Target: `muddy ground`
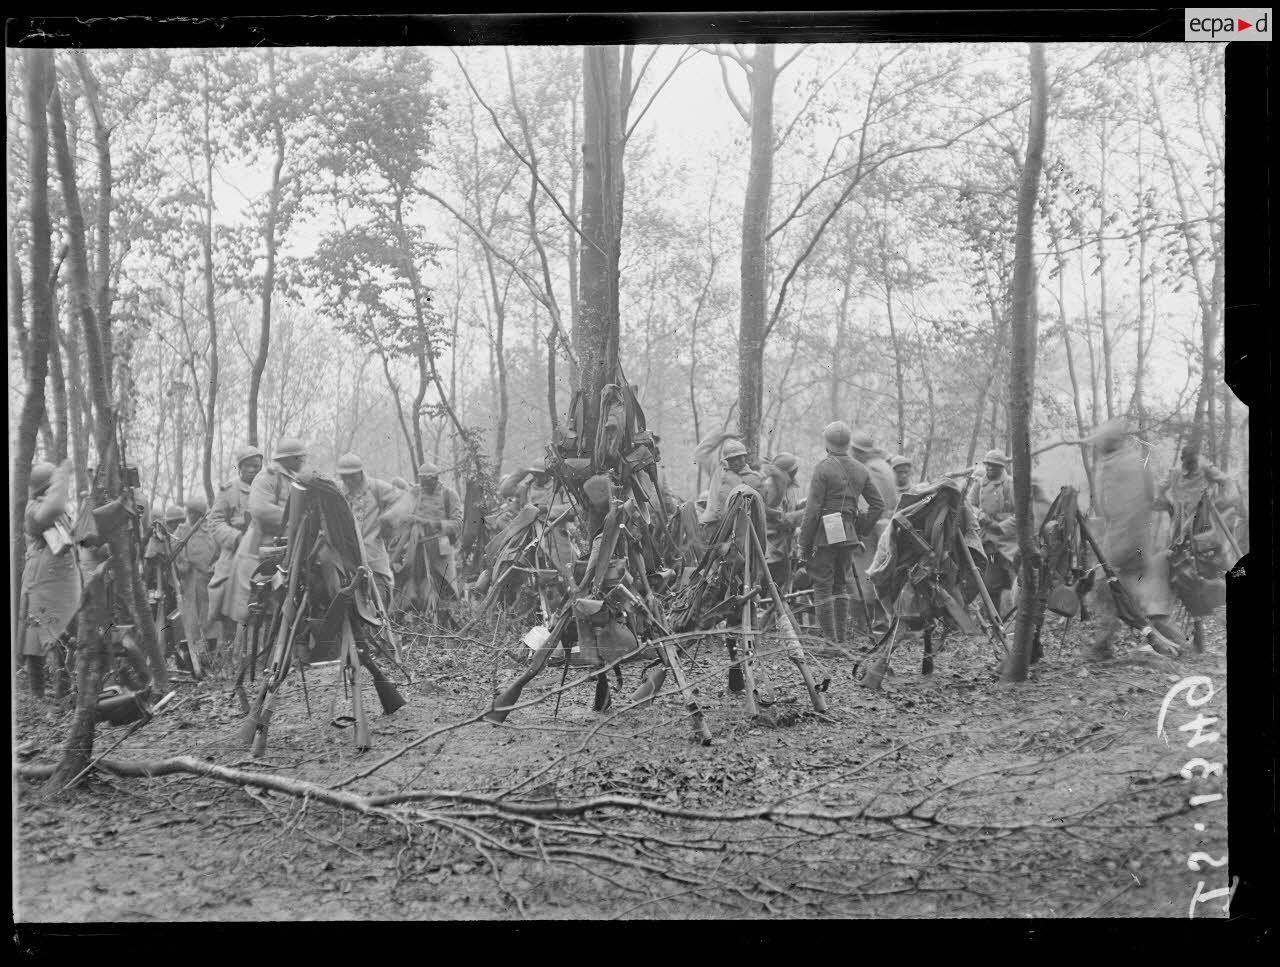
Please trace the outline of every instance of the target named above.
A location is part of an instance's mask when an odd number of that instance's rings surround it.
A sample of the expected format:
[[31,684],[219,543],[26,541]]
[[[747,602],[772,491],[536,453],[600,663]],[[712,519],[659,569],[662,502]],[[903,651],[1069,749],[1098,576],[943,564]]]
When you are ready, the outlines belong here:
[[[497,726],[480,722],[444,732],[343,790],[368,796],[422,789],[474,794],[388,804],[371,814],[192,775],[128,778],[96,771],[77,794],[50,797],[40,783],[19,778],[15,912],[20,921],[411,919],[987,917],[1186,917],[1198,882],[1224,887],[1225,871],[1188,869],[1189,854],[1226,852],[1226,799],[1189,806],[1190,796],[1226,793],[1226,659],[1221,624],[1209,622],[1207,651],[1175,662],[1137,652],[1133,635],[1113,662],[1086,664],[1078,657],[1090,629],[1050,617],[1048,654],[1025,685],[995,683],[991,645],[981,638],[949,642],[930,678],[921,677],[919,644],[900,646],[882,691],[855,686],[849,658],[818,658],[831,680],[827,714],[814,714],[795,668],[771,651],[760,663],[777,699],[753,722],[744,715],[741,697],[727,691],[723,647],[709,641],[687,656],[716,743],[697,745],[671,681],[651,706],[594,714],[589,683],[567,691],[553,716],[560,669],[547,669],[522,698],[548,697]],[[265,757],[253,759],[235,737],[241,716],[224,683],[180,681],[169,707],[110,754],[117,761],[155,760],[184,754],[238,769],[335,786],[435,728],[472,719],[516,669],[515,634],[486,632],[466,641],[406,631],[409,706],[382,717],[370,688],[374,750],[356,754],[349,729],[330,725],[330,696],[339,715],[348,710],[330,668],[310,671],[305,699],[296,673],[282,694]],[[32,702],[18,680],[16,713],[18,762],[53,763],[70,717]],[[667,810],[600,808],[575,815],[565,804],[610,794]],[[1163,700],[1174,684],[1194,674],[1213,683],[1177,693],[1168,706],[1165,738],[1156,735]],[[1196,755],[1225,764],[1222,778],[1179,772]],[[1188,748],[1196,713],[1217,718],[1194,750]],[[96,750],[106,750],[125,733],[124,727],[100,729]],[[1197,907],[1200,916],[1222,916],[1220,899]],[[640,666],[626,668],[626,691],[636,686]],[[772,816],[741,818],[754,807],[773,807]]]

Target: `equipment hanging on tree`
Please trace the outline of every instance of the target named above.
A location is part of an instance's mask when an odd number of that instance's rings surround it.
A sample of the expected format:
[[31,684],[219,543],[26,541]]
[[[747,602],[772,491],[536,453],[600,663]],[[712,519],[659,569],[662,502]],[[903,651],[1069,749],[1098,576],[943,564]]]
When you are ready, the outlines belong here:
[[[290,493],[285,512],[285,542],[271,582],[276,594],[283,590],[278,607],[271,611],[268,633],[272,646],[261,686],[241,729],[241,738],[258,757],[265,751],[269,727],[281,687],[295,664],[303,675],[304,698],[307,702],[304,666],[310,661],[338,657],[344,687],[350,687],[354,744],[359,751],[371,747],[369,724],[363,707],[361,669],[369,674],[385,714],[393,713],[406,702],[374,661],[373,652],[394,663],[396,645],[365,554],[364,544],[351,508],[337,485],[321,476],[297,477],[290,475]],[[273,548],[261,549],[270,556]]]

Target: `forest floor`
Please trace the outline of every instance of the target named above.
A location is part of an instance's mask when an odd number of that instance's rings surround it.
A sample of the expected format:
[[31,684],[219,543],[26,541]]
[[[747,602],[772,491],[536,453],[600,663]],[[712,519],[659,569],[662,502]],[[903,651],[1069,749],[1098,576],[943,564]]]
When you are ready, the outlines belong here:
[[[97,770],[76,793],[49,797],[39,782],[18,779],[15,915],[21,921],[153,921],[188,920],[951,917],[1186,917],[1198,880],[1223,887],[1215,870],[1190,871],[1187,856],[1198,849],[1217,855],[1226,849],[1226,799],[1191,808],[1188,797],[1225,791],[1225,779],[1181,776],[1188,759],[1226,760],[1226,659],[1223,626],[1210,618],[1205,652],[1175,661],[1137,652],[1133,634],[1111,662],[1083,663],[1090,628],[1046,622],[1047,655],[1021,686],[998,685],[986,639],[951,640],[928,679],[919,675],[920,645],[900,645],[880,692],[855,685],[849,658],[817,659],[831,679],[826,714],[814,713],[794,666],[770,654],[759,661],[778,699],[750,722],[737,695],[725,690],[727,661],[715,639],[694,651],[686,671],[699,687],[714,745],[697,745],[670,678],[654,704],[633,709],[615,692],[613,712],[593,713],[590,683],[567,690],[553,718],[560,669],[548,668],[526,688],[522,702],[545,694],[547,701],[513,712],[503,725],[474,722],[440,734],[342,790],[367,797],[410,789],[451,792],[365,813],[191,774],[132,779]],[[187,755],[229,767],[333,787],[432,730],[474,719],[515,672],[519,645],[406,634],[409,705],[384,717],[369,689],[374,750],[356,754],[349,730],[330,725],[329,697],[346,709],[332,669],[314,668],[307,678],[310,718],[296,672],[283,688],[265,756],[253,760],[234,736],[242,718],[224,683],[179,681],[170,705],[109,755],[118,762]],[[32,702],[18,681],[15,744],[20,764],[54,763],[70,716]],[[641,801],[641,807],[556,811],[566,803],[607,795]],[[1162,703],[1175,684],[1195,674],[1211,681],[1168,702],[1165,738],[1156,734]],[[1217,717],[1218,741],[1187,748],[1196,713]],[[128,727],[99,729],[96,752],[108,749]],[[635,686],[639,665],[626,666],[627,692]],[[1220,902],[1209,902],[1198,915],[1220,916]]]

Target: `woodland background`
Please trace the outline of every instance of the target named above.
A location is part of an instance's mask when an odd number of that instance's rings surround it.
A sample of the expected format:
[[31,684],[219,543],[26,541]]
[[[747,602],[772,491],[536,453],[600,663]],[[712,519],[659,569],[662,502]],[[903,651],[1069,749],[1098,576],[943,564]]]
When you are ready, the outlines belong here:
[[[286,434],[307,438],[321,467],[354,448],[376,475],[409,477],[424,456],[460,472],[471,450],[494,476],[537,456],[550,437],[549,381],[562,415],[577,380],[584,177],[584,48],[475,48],[8,51],[7,68],[10,441],[21,440],[23,405],[36,391],[46,400],[33,455],[16,446],[14,460],[72,458],[84,489],[92,410],[67,249],[71,238],[53,131],[46,201],[52,234],[48,281],[31,278],[32,138],[22,59],[51,54],[82,213],[90,283],[104,327],[130,460],[157,502],[214,490],[233,475],[232,453],[248,438],[266,447]],[[755,453],[797,452],[807,468],[820,455],[819,428],[835,417],[868,429],[887,452],[912,456],[919,477],[959,468],[992,446],[1008,450],[1007,379],[1014,207],[1027,121],[1026,55],[1021,44],[679,46],[611,48],[619,204],[618,356],[661,440],[671,486],[690,497],[699,485],[691,449],[711,431],[741,428]],[[1035,238],[1038,339],[1032,437],[1038,444],[1076,437],[1110,415],[1133,419],[1161,474],[1193,435],[1220,468],[1247,469],[1247,413],[1222,382],[1224,46],[1084,44],[1049,47],[1049,127]],[[1088,489],[1089,451],[1070,447],[1041,454],[1034,469],[1051,495],[1064,482]],[[34,353],[49,359],[43,386],[29,379]]]

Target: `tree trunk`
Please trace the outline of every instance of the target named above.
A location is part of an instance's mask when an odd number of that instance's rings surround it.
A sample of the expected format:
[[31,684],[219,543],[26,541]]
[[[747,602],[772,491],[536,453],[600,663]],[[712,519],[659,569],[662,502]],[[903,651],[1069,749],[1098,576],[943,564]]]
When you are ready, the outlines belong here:
[[905,385],[903,353],[895,324],[892,306],[892,286],[889,278],[887,260],[883,260],[885,275],[885,288],[887,316],[892,344],[894,360],[897,422],[897,451],[901,454],[905,452]]
[[834,422],[842,419],[842,384],[844,376],[843,362],[848,358],[848,309],[851,298],[854,269],[854,261],[851,253],[846,259],[843,285],[840,302],[835,321],[836,330],[830,369],[829,404],[829,419]]
[[263,233],[266,253],[266,261],[261,294],[261,319],[258,350],[252,366],[248,395],[248,443],[259,446],[258,425],[258,408],[260,384],[265,370],[270,346],[271,314],[276,266],[277,246],[276,229],[279,211],[281,178],[285,155],[285,140],[276,102],[277,91],[274,50],[268,49],[267,58],[270,95],[272,102],[272,129],[275,146],[275,153],[270,185],[267,217]]
[[584,241],[580,251],[578,326],[574,337],[584,409],[584,430],[587,441],[593,441],[600,416],[601,389],[613,379],[618,367],[619,320],[617,299],[623,189],[622,170],[622,122],[618,48],[611,46],[584,46],[583,73],[584,117],[583,184],[581,224]]
[[[82,368],[79,336],[74,314],[68,313],[66,330],[62,335],[62,346],[69,389],[69,422],[77,492],[89,490],[88,474],[90,442],[89,438],[92,418],[84,383]],[[56,333],[61,327],[55,327]]]
[[1031,103],[1028,141],[1018,191],[1012,294],[1011,355],[1009,387],[1015,499],[1019,548],[1021,557],[1019,603],[1013,647],[1001,670],[1002,681],[1025,681],[1036,619],[1035,610],[1038,574],[1031,481],[1030,421],[1033,400],[1037,321],[1034,314],[1033,233],[1036,201],[1045,138],[1047,99],[1047,83],[1043,44],[1030,44]]
[[[28,500],[28,488],[39,428],[45,413],[45,389],[52,325],[52,295],[50,291],[51,227],[48,204],[48,168],[49,136],[46,115],[52,77],[52,54],[47,50],[25,50],[24,54],[26,111],[30,134],[28,158],[30,178],[30,228],[31,328],[25,390],[11,480],[13,500],[11,511],[11,574],[16,578],[22,574],[25,548],[25,512]],[[16,620],[19,610],[19,581],[11,580],[11,613]],[[19,325],[21,320],[21,290],[19,282],[17,309]]]
[[750,92],[750,157],[742,221],[741,292],[739,339],[739,430],[750,461],[754,463],[758,456],[763,396],[763,362],[766,319],[766,291],[769,266],[767,240],[774,156],[773,103],[776,78],[775,47],[771,44],[756,44],[748,76]]
[[96,265],[95,314],[102,341],[108,392],[113,390],[114,348],[111,321],[110,215],[113,185],[109,133],[103,119],[98,95],[99,85],[83,52],[76,52],[75,59],[93,123],[95,149],[97,165],[97,194],[95,216],[95,257]]
[[210,339],[208,375],[208,390],[206,401],[202,475],[205,493],[209,506],[213,504],[215,496],[212,471],[214,434],[219,378],[218,328],[215,305],[215,282],[213,272],[213,215],[214,209],[213,180],[213,149],[211,139],[211,99],[208,54],[206,54],[203,66],[204,81],[202,94],[203,106],[203,137],[202,146],[205,165],[205,215],[202,237],[205,307]]
[[1107,420],[1116,416],[1114,393],[1113,353],[1111,333],[1107,312],[1107,283],[1105,239],[1105,231],[1107,223],[1107,127],[1105,116],[1101,122],[1099,142],[1100,157],[1099,204],[1099,227],[1096,242],[1098,263],[1099,291],[1099,323],[1102,342],[1104,393]]
[[[1058,269],[1058,301],[1060,309],[1060,327],[1069,378],[1072,391],[1072,399],[1078,439],[1082,439],[1088,434],[1084,420],[1079,385],[1065,307],[1065,262],[1061,251],[1060,238],[1056,233],[1051,233]],[[1093,496],[1093,472],[1092,449],[1082,442],[1079,446],[1091,501]]]

